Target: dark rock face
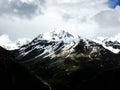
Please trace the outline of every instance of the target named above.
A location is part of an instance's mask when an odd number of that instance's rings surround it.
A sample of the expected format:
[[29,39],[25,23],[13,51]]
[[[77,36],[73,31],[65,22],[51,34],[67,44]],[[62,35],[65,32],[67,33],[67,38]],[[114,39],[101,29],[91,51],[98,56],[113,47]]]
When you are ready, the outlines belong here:
[[111,42],[113,41],[106,41],[105,43],[108,48],[109,46],[115,48],[116,49],[120,49],[120,43],[117,41]]
[[16,64],[16,60],[14,60],[14,56],[13,58],[9,51],[6,50],[0,47],[0,89],[3,90],[23,90],[27,89],[38,90],[49,90],[49,88],[45,85],[32,74],[24,67],[21,65],[17,63]]

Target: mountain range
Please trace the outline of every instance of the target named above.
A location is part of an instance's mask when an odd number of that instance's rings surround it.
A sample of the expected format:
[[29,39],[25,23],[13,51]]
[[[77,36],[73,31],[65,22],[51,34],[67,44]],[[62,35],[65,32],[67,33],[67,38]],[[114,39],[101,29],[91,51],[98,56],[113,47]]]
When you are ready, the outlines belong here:
[[[119,87],[116,82],[115,80],[120,80],[120,76],[119,78],[120,72],[120,39],[119,35],[113,38],[105,38],[101,37],[95,40],[92,40],[86,39],[76,35],[73,35],[65,31],[59,31],[61,32],[52,31],[54,32],[50,32],[38,35],[38,36],[29,42],[23,45],[16,49],[12,50],[10,48],[9,53],[14,56],[14,61],[25,67],[30,72],[34,73],[34,75],[38,78],[46,85],[52,90],[63,90],[61,89],[70,90],[81,90],[92,89],[97,90],[114,88],[114,90]],[[98,86],[97,88],[94,86]]]

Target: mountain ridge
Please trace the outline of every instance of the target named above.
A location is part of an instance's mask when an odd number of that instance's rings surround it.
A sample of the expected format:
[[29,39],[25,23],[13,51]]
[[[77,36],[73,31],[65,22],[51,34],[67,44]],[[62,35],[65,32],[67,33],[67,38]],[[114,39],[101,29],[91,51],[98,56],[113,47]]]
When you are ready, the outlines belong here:
[[[103,45],[103,43],[99,43],[92,40],[81,38],[83,37],[78,36],[74,36],[68,33],[69,32],[62,31],[60,34],[55,32],[48,33],[45,35],[41,34],[39,35],[29,43],[20,47],[19,49],[10,51],[12,55],[14,55],[16,61],[26,67],[39,78],[41,78],[49,85],[51,89],[56,90],[63,90],[61,89],[70,90],[85,90],[86,86],[87,84],[87,86],[96,90],[97,88],[94,87],[93,84],[98,86],[100,90],[104,88],[104,86],[107,88],[111,88],[107,86],[105,82],[109,83],[107,85],[111,84],[110,82],[114,82],[114,79],[108,80],[112,77],[113,78],[115,76],[119,78],[117,74],[113,75],[114,73],[118,73],[118,75],[120,75],[119,70],[120,72],[120,52],[116,53],[114,53],[110,50],[105,48]],[[114,47],[118,48],[120,47],[116,47],[116,42],[107,42],[106,46],[107,45],[112,45],[112,47]],[[46,35],[50,35],[50,38],[46,37]],[[109,79],[107,76],[110,74]],[[112,84],[114,86],[115,88],[115,84]],[[116,81],[118,79],[116,78],[115,78]],[[101,81],[102,83],[98,82]],[[108,82],[106,81],[111,81],[109,82]],[[99,85],[96,84],[99,83]],[[103,85],[102,87],[100,86]]]
[[[34,43],[36,40],[36,43],[40,41],[40,40],[58,42],[64,41],[62,42],[67,43],[73,43],[71,42],[77,43],[81,40],[79,39],[83,39],[85,42],[85,40],[88,41],[92,41],[101,45],[106,49],[107,49],[113,52],[113,53],[117,53],[116,54],[120,52],[120,34],[119,34],[114,37],[109,38],[107,37],[98,37],[97,39],[93,39],[93,40],[83,38],[78,35],[73,35],[68,32],[67,32],[63,30],[59,31],[53,31],[41,34],[40,34],[35,38],[33,40]],[[0,45],[1,46],[9,50],[19,49],[20,48],[25,45],[30,43],[31,42],[33,41],[29,39],[20,39],[16,41],[16,44],[12,43],[8,43],[4,44],[4,43]]]
[[[70,34],[69,33],[64,31],[58,32],[53,31],[53,32],[46,33],[42,34],[39,35],[28,44],[25,45],[19,48],[19,56],[18,54],[17,58],[21,58],[25,56],[29,58],[30,57],[28,56],[33,56],[33,58],[44,57],[50,57],[52,58],[62,56],[69,56],[69,54],[73,53],[77,47],[78,45],[82,46],[83,43],[84,45],[81,49],[81,51],[83,50],[84,51],[89,53],[89,55],[97,53],[99,53],[100,49],[103,50],[101,49],[106,49],[112,52],[117,54],[118,52],[119,54],[120,48],[117,52],[113,51],[112,51],[106,46],[101,42],[105,42],[106,39],[100,42],[97,41],[99,40],[91,40],[82,38],[79,36],[72,36],[74,35]],[[116,44],[117,43],[113,43],[113,48]],[[36,53],[36,55],[32,55],[35,53]],[[34,53],[31,52],[33,51]],[[83,52],[81,52],[79,52],[81,53]],[[24,57],[23,59],[25,59]],[[112,46],[111,47],[112,49]],[[30,58],[32,59],[31,57]]]

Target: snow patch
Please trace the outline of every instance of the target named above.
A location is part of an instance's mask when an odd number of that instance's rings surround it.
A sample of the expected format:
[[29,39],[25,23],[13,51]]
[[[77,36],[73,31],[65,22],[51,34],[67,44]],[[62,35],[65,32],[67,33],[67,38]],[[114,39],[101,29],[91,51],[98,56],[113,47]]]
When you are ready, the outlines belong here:
[[116,40],[119,44],[120,42],[120,33],[115,36],[110,38],[108,37],[99,37],[95,40],[92,41],[96,41],[94,42],[101,44],[103,47],[116,54],[120,52],[120,49],[116,49],[111,46],[106,46],[106,42],[110,42],[109,41],[113,42],[113,46],[115,41],[116,43]]

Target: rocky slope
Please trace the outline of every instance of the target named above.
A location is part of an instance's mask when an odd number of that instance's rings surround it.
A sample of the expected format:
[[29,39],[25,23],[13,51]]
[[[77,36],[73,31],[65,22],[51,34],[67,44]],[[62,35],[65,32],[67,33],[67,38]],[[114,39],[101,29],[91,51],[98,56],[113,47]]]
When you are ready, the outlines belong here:
[[48,33],[41,34],[34,39],[30,42],[29,43],[22,46],[18,49],[16,50],[8,51],[14,56],[16,60],[15,61],[25,67],[31,72],[38,78],[44,81],[44,82],[48,87],[49,85],[49,89],[56,90],[86,90],[90,89],[97,90],[106,90],[111,89],[115,90],[120,88],[119,85],[120,77],[120,54],[119,49],[120,51],[120,45],[119,38],[108,38],[93,40],[85,39],[79,36],[75,36],[69,33],[64,31],[58,32],[53,31]]
[[[108,81],[107,75],[110,74],[118,73],[119,75],[120,61],[120,53],[118,52],[113,52],[107,48],[106,48],[108,44],[111,48],[116,46],[116,42],[110,42],[105,44],[90,40],[81,38],[80,36],[74,36],[71,34],[67,32],[63,31],[60,32],[53,32],[42,34],[41,34],[33,40],[30,43],[23,46],[19,49],[15,51],[11,51],[15,56],[18,62],[22,64],[27,67],[30,71],[35,73],[36,75],[41,77],[50,85],[53,90],[59,90],[63,89],[70,90],[79,90],[83,89],[83,90],[88,86],[87,88],[91,87],[91,89],[94,88],[92,89],[96,88],[93,86],[92,88],[92,83],[96,85],[96,82],[100,81],[102,82],[98,84],[104,85],[100,88],[100,90],[105,88],[102,87],[105,86],[104,79]],[[119,45],[117,41],[117,47],[115,48],[119,49]],[[114,77],[114,75],[110,75],[109,79]],[[111,81],[109,80],[111,83],[115,79],[111,79]],[[108,84],[106,85],[112,84],[108,82]],[[107,89],[110,86],[106,86]],[[115,88],[114,83],[113,86]],[[97,86],[100,87],[100,85]]]

